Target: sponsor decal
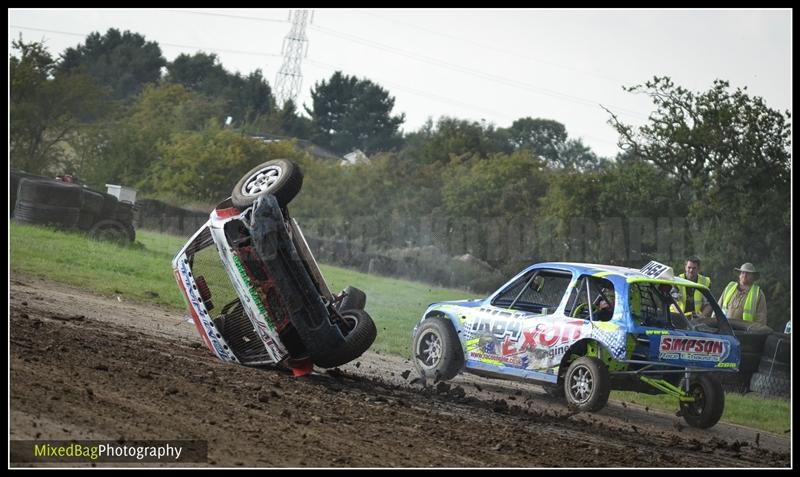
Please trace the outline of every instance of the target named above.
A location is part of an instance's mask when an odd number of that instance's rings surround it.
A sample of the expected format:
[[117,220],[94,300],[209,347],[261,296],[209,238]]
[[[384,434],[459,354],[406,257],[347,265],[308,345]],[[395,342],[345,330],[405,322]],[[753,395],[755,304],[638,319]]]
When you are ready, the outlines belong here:
[[667,335],[670,333],[666,330],[646,330],[645,333],[645,335]]
[[661,336],[659,346],[659,359],[676,359],[700,361],[715,361],[719,362],[724,361],[729,353],[729,347],[727,342],[722,340],[710,338],[682,337],[672,336]]
[[[237,256],[231,251],[230,255],[226,253],[220,253],[226,259],[226,272],[230,269],[230,264],[238,273],[238,277],[242,280],[237,280],[236,273],[231,271],[229,273],[232,282],[243,304],[248,317],[253,324],[255,331],[266,347],[271,356],[276,362],[281,360],[287,353],[285,349],[278,339],[273,336],[277,333],[274,324],[256,290],[251,284],[242,264]],[[257,314],[252,307],[246,304],[253,303],[259,312]],[[227,260],[229,256],[231,261]]]
[[275,361],[279,361],[287,354],[283,346],[276,342],[268,332],[264,323],[260,320],[251,320],[251,322],[255,322],[256,326],[255,328],[257,333],[262,340]]
[[247,292],[254,302],[264,318],[264,320],[271,331],[275,332],[275,327],[268,315],[267,311],[256,291],[254,287],[251,285],[243,266],[237,256],[233,254],[232,258],[235,266],[247,287]]
[[480,335],[488,335],[496,338],[503,343],[501,354],[512,354],[541,346],[548,348],[560,343],[574,342],[583,335],[584,320],[561,320],[555,319],[551,322],[538,322],[532,327],[525,327],[526,323],[525,317],[530,319],[530,315],[523,313],[514,313],[498,310],[481,309],[482,314],[468,326],[468,330],[473,336]]
[[466,330],[468,338],[465,342],[465,347],[469,357],[488,364],[503,365],[527,369],[542,369],[557,366],[571,344],[585,336],[591,329],[584,320],[551,318],[546,321],[532,321],[530,314],[485,308],[474,321],[467,324]]
[[183,261],[180,262],[179,272],[183,287],[190,302],[193,315],[199,322],[202,329],[198,326],[198,330],[204,332],[208,341],[210,342],[218,356],[225,361],[235,361],[235,358],[230,355],[216,336],[216,330],[209,321],[204,305],[202,305],[200,297],[196,295],[189,274],[188,265]]

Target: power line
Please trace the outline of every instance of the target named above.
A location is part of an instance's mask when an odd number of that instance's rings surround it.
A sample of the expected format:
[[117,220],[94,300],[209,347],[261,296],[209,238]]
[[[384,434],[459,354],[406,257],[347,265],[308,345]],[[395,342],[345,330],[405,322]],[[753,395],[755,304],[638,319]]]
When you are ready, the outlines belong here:
[[169,9],[165,10],[173,13],[189,14],[210,16],[219,17],[223,17],[256,21],[268,22],[281,23],[287,23],[287,20],[282,20],[266,18],[246,16],[207,12],[195,11],[181,10]]
[[463,38],[443,32],[433,30],[392,18],[388,18],[368,11],[363,11],[362,13],[381,19],[385,21],[402,25],[421,31],[452,39],[460,43],[469,43],[476,46],[530,62],[540,63],[565,69],[600,78],[614,82],[618,84],[624,84],[626,80],[603,74],[600,74],[571,66],[524,55],[517,52],[511,52],[505,49],[499,48],[481,43],[468,38]]
[[[169,43],[158,41],[156,42],[160,45],[181,48],[193,49],[197,51],[207,51],[228,53],[243,54],[258,56],[275,57],[279,57],[282,55],[278,54],[267,53],[252,51],[236,50],[211,47],[206,47],[194,45],[189,45]],[[15,25],[9,25],[9,27],[25,30],[36,31],[57,34],[81,37],[86,38],[89,34],[84,34],[54,30],[45,29]]]
[[[592,107],[596,107],[600,104],[593,100],[572,95],[484,72],[435,58],[416,54],[353,35],[328,28],[317,26],[311,26],[315,30],[350,41],[436,66],[468,74],[487,80],[546,96]],[[166,46],[260,56],[276,57],[281,55],[250,51],[215,48],[209,48],[193,45],[185,45],[159,42],[159,44]],[[170,10],[176,12],[183,13],[230,17],[239,19],[271,21],[285,23],[283,20],[265,19],[253,17],[206,12]],[[622,114],[642,119],[648,118],[637,112],[613,105],[607,105]],[[9,25],[13,27],[26,29],[30,30],[85,37],[85,35],[67,32]]]
[[[449,104],[474,110],[479,110],[506,119],[512,120],[515,119],[505,113],[494,110],[473,104],[467,103],[454,99],[403,86],[393,82],[380,78],[374,78],[375,80],[388,85],[395,89],[406,91],[413,94],[430,99]],[[331,64],[311,59],[307,59],[310,65],[332,71],[343,69]]]
[[[593,100],[529,84],[524,82],[503,77],[435,58],[413,53],[397,48],[353,35],[317,25],[310,28],[322,33],[341,38],[353,42],[433,65],[467,74],[498,83],[550,97],[588,106],[596,107],[601,104]],[[641,119],[648,119],[637,112],[613,105],[608,105],[623,114]]]
[[[408,93],[436,101],[457,106],[476,111],[481,111],[512,122],[517,119],[505,113],[494,110],[470,103],[466,103],[455,99],[430,93],[401,85],[392,81],[379,78],[373,77],[376,81],[390,86],[394,89],[408,92]],[[308,64],[319,68],[323,68],[331,71],[342,70],[343,68],[317,60],[311,59],[307,59]],[[609,141],[592,135],[587,134],[579,130],[571,129],[571,132],[577,134],[581,137],[595,141],[617,146],[616,142]]]
[[[419,90],[381,79],[382,83],[390,85],[394,88],[422,97],[457,106],[486,113],[512,121],[518,118],[513,118],[504,113],[487,108]],[[208,51],[234,53],[270,57],[279,57],[283,55],[260,52],[214,48],[208,48],[202,46],[157,42],[161,45],[173,47],[193,49],[197,51]],[[18,25],[9,25],[9,27],[26,30],[87,38],[87,34],[29,27]],[[389,47],[370,45],[368,40],[364,40],[363,44],[413,58],[413,55]],[[317,60],[308,59],[309,63],[332,70],[343,69]],[[614,144],[612,142],[573,130],[573,132],[580,134],[584,137],[608,144]],[[461,68],[470,72],[468,68],[454,65],[454,67]],[[311,27],[317,29],[320,27]],[[351,41],[363,42],[357,40]]]

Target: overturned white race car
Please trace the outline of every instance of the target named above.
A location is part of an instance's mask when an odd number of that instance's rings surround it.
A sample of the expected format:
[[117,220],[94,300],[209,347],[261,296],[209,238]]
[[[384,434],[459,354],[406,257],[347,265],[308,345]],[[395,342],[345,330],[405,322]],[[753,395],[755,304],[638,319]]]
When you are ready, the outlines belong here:
[[287,205],[301,189],[303,176],[299,166],[285,159],[277,159],[259,165],[243,177],[234,188],[231,196],[212,211],[208,220],[175,256],[172,263],[177,282],[186,300],[191,317],[208,348],[221,360],[254,366],[276,363],[287,364],[297,376],[310,373],[314,365],[326,368],[342,365],[358,357],[371,346],[378,332],[371,318],[364,309],[367,296],[357,288],[349,287],[336,296],[331,293],[296,221],[289,216]]

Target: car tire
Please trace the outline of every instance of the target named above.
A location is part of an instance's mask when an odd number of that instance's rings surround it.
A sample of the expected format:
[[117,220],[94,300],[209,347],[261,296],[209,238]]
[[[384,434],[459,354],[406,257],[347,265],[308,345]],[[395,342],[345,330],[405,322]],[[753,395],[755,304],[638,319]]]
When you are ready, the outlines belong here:
[[134,227],[132,223],[126,223],[128,224],[124,224],[128,238],[129,243],[134,243],[136,238],[135,228]]
[[[692,427],[705,429],[714,426],[720,419],[724,411],[725,399],[724,391],[720,382],[716,377],[706,373],[692,376],[690,383],[689,394],[694,395],[696,400],[693,402],[681,402],[680,405],[681,414],[686,422]],[[683,389],[686,380],[682,378],[680,386]]]
[[427,378],[432,378],[434,382],[452,379],[463,369],[465,361],[460,341],[451,323],[443,317],[435,316],[423,321],[418,327],[415,333],[413,342],[412,357],[415,367],[422,378],[427,382]]
[[744,372],[740,371],[736,373],[719,373],[717,376],[725,392],[732,392],[742,394],[749,392],[749,386],[752,373],[750,372]]
[[14,209],[16,204],[18,191],[21,179],[24,179],[44,181],[50,180],[49,178],[42,176],[27,173],[19,171],[11,170],[9,175],[10,185],[10,197],[9,208],[10,216],[14,218]]
[[325,368],[331,368],[343,365],[352,361],[362,355],[373,343],[377,335],[377,330],[373,320],[368,313],[363,310],[354,309],[350,309],[339,312],[344,320],[350,328],[344,336],[344,342],[341,346],[329,353],[317,353],[314,359],[314,363],[319,366]]
[[133,219],[133,205],[129,203],[119,202],[111,218],[119,221],[123,223],[132,223]]
[[740,343],[742,353],[754,353],[761,354],[763,351],[766,339],[769,334],[763,333],[754,333],[743,331],[738,331],[734,330],[734,334]]
[[51,180],[38,180],[24,178],[20,180],[17,195],[17,200],[35,204],[56,207],[80,208],[83,204],[83,188],[75,184],[64,183]]
[[757,370],[759,366],[759,363],[762,357],[761,353],[754,353],[742,352],[741,355],[741,359],[739,369],[740,373],[751,373]]
[[791,385],[790,375],[783,373],[774,373],[771,375],[760,373],[754,373],[751,378],[750,387],[751,391],[755,392],[763,396],[772,397],[787,397],[790,395]]
[[791,367],[789,363],[785,363],[778,361],[774,361],[765,356],[760,359],[758,367],[758,373],[769,375],[780,374],[785,375],[789,375]]
[[766,335],[774,332],[774,330],[768,326],[757,322],[731,318],[727,320],[734,332],[744,332],[754,334],[759,334]]
[[594,412],[603,408],[607,403],[610,393],[610,377],[607,367],[597,358],[584,356],[576,359],[570,364],[564,377],[564,392],[568,405],[582,411]]
[[259,196],[269,193],[275,196],[280,207],[285,207],[300,191],[303,181],[303,173],[298,165],[286,159],[276,159],[261,164],[252,169],[239,180],[233,189],[231,196],[232,202],[235,207],[243,209],[251,206]]
[[23,200],[18,200],[15,206],[14,217],[16,221],[23,223],[50,225],[62,228],[74,228],[78,223],[80,215],[80,209],[76,207],[65,207],[33,203]]
[[339,310],[364,310],[366,303],[366,294],[359,289],[351,286],[349,286],[344,290],[345,296],[339,306]]
[[132,243],[135,238],[135,233],[131,224],[124,224],[115,220],[101,220],[93,225],[88,232],[90,238],[97,240],[106,241],[122,244]]
[[783,333],[773,333],[768,335],[765,341],[763,352],[764,357],[776,362],[789,363],[790,359],[791,335]]

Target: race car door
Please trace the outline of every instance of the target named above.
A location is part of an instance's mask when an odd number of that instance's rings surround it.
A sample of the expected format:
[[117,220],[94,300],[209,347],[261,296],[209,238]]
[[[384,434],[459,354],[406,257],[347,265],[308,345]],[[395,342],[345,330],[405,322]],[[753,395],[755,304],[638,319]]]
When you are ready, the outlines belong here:
[[495,374],[523,377],[555,382],[556,378],[553,368],[558,365],[558,346],[576,321],[557,311],[572,280],[572,272],[552,269],[534,269],[518,278],[495,296],[490,303],[482,308],[465,322],[466,340],[466,365],[471,368]]

